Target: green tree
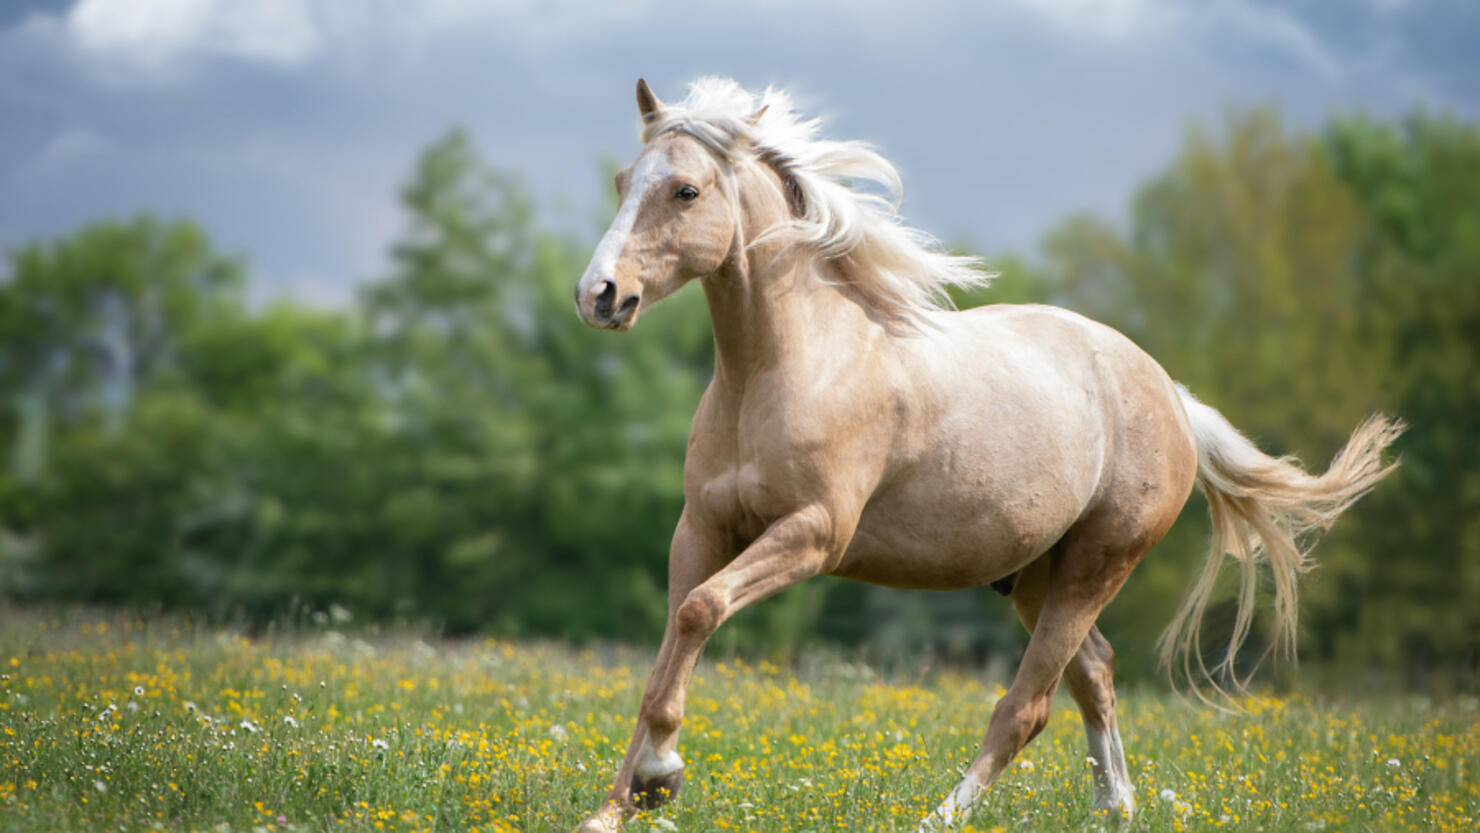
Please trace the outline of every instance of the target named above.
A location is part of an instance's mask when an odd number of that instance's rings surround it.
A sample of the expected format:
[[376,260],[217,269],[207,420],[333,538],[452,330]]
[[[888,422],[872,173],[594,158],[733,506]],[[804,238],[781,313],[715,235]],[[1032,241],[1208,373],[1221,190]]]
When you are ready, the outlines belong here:
[[647,637],[660,629],[666,540],[681,506],[681,464],[691,407],[707,372],[708,328],[692,297],[650,317],[625,340],[582,327],[571,310],[570,290],[584,262],[582,247],[535,230],[529,204],[514,179],[495,172],[479,157],[465,133],[455,131],[427,148],[402,194],[410,229],[393,251],[394,271],[364,295],[378,377],[385,380],[401,461],[384,461],[399,485],[389,504],[400,517],[381,557],[419,566],[423,586],[434,575],[462,586],[458,626],[494,622],[501,631]]
[[238,262],[215,252],[203,232],[189,222],[162,223],[144,216],[128,222],[95,222],[70,237],[27,245],[10,254],[8,273],[0,285],[0,443],[9,453],[9,466],[0,479],[0,562],[7,570],[0,587],[99,602],[141,598],[180,600],[182,590],[167,576],[173,515],[190,481],[202,467],[210,424],[189,393],[156,398],[152,393],[178,381],[185,343],[239,309],[242,272]]
[[1332,604],[1313,625],[1323,631],[1324,649],[1351,664],[1403,669],[1417,683],[1435,669],[1467,676],[1472,686],[1480,669],[1480,611],[1472,602],[1480,597],[1480,273],[1480,129],[1451,117],[1416,114],[1400,124],[1383,124],[1364,117],[1336,120],[1321,137],[1338,173],[1366,208],[1370,233],[1354,257],[1366,280],[1366,301],[1374,313],[1373,337],[1385,346],[1384,399],[1412,425],[1400,448],[1404,462],[1394,482],[1372,497],[1357,528],[1368,556],[1338,590],[1342,604]]
[[25,246],[10,254],[8,271],[0,286],[0,387],[5,417],[0,419],[0,442],[10,453],[11,472],[23,477],[36,476],[44,466],[49,434],[57,428],[92,421],[117,429],[135,390],[173,371],[181,339],[239,304],[243,278],[239,263],[213,252],[204,233],[190,222],[161,223],[147,216],[127,222],[98,222],[65,239]]

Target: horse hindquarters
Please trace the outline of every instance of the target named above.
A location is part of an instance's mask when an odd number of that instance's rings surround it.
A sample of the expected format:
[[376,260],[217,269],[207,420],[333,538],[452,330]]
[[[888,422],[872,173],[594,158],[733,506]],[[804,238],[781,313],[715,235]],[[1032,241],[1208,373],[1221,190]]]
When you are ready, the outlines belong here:
[[1174,522],[1191,491],[1196,472],[1195,446],[1169,381],[1153,363],[1128,363],[1107,400],[1124,406],[1109,417],[1111,442],[1094,502],[1051,549],[1024,569],[1011,596],[1032,635],[1011,687],[995,707],[980,752],[960,784],[925,823],[926,828],[953,826],[1004,770],[1010,761],[1046,724],[1059,679],[1066,676],[1083,714],[1092,756],[1096,757],[1095,806],[1128,817],[1135,807],[1115,724],[1110,645],[1093,629],[1099,614],[1118,592],[1131,571]]

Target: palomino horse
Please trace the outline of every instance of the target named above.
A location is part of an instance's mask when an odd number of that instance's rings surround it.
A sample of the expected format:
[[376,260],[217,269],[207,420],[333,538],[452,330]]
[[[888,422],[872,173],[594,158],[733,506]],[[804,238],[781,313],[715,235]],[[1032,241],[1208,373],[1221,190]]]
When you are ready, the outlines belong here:
[[629,748],[603,805],[581,830],[615,831],[638,805],[652,807],[678,794],[684,766],[677,749],[687,684],[706,640],[736,611],[813,576],[826,574],[897,587],[948,589],[994,584],[1008,593],[1031,636],[1014,681],[994,708],[979,755],[925,826],[956,826],[1013,758],[1044,726],[1061,676],[1081,710],[1093,766],[1093,807],[1129,817],[1135,803],[1116,723],[1111,648],[1094,623],[1142,556],[1167,531],[1197,482],[1209,499],[1215,534],[1206,568],[1163,639],[1163,657],[1181,656],[1184,671],[1201,667],[1197,627],[1225,554],[1239,560],[1245,578],[1227,664],[1248,631],[1259,561],[1270,562],[1275,576],[1275,644],[1293,648],[1297,576],[1306,565],[1301,533],[1324,528],[1389,471],[1380,454],[1402,429],[1377,415],[1360,426],[1324,476],[1310,476],[1288,459],[1267,457],[1120,333],[1072,313],[1046,306],[994,306],[957,312],[938,302],[946,285],[980,283],[988,276],[899,223],[895,203],[852,186],[866,180],[898,194],[899,178],[890,163],[859,143],[821,141],[780,91],[753,96],[729,80],[700,79],[682,104],[665,106],[641,80],[637,92],[645,149],[617,178],[621,207],[574,291],[579,316],[592,327],[627,330],[649,306],[696,277],[704,288],[713,324],[716,370],[695,414],[684,471],[685,506],[671,542],[667,626]]

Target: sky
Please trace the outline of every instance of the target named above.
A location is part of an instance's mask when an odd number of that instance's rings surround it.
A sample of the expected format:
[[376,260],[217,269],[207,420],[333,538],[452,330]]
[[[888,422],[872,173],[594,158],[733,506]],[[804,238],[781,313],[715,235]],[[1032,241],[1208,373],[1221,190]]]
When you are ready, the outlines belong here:
[[1200,0],[907,0],[697,2],[693,0],[578,2],[571,0],[6,0],[0,3],[0,249],[70,231],[91,220],[146,212],[200,221],[222,249],[248,258],[255,297],[337,305],[352,296],[356,283],[387,274],[387,250],[405,225],[396,197],[419,151],[454,125],[466,127],[490,164],[518,175],[540,206],[542,221],[594,242],[604,225],[611,186],[602,161],[629,161],[639,150],[633,85],[644,76],[663,99],[679,100],[689,79],[706,74],[729,76],[752,88],[784,86],[834,139],[866,139],[899,167],[905,183],[904,211],[911,223],[984,252],[1032,253],[1042,235],[1064,216],[1085,210],[1119,218],[1136,187],[1172,160],[1190,121],[1216,125],[1229,108],[1274,103],[1293,126],[1315,127],[1331,115],[1358,111],[1394,118],[1419,107],[1480,119],[1480,3],[1463,0]]

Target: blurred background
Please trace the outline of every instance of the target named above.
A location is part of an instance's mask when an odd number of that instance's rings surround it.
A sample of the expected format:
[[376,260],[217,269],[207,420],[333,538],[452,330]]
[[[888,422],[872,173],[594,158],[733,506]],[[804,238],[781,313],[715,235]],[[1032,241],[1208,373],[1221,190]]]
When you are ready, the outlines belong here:
[[[727,4],[431,1],[413,4],[340,0],[20,0],[0,10],[0,595],[14,604],[82,603],[270,621],[294,611],[348,610],[359,622],[430,621],[447,632],[652,644],[661,631],[667,541],[682,504],[680,474],[689,419],[713,365],[702,293],[680,292],[623,336],[588,330],[575,319],[569,294],[614,206],[610,174],[639,151],[633,86],[640,75],[673,101],[701,73],[787,87],[833,138],[866,138],[902,169],[909,221],[986,260],[1002,277],[958,303],[1047,301],[1117,326],[1266,449],[1322,467],[1364,415],[1380,409],[1407,419],[1402,469],[1348,514],[1320,547],[1302,599],[1301,647],[1307,677],[1396,688],[1475,688],[1480,637],[1480,67],[1480,6],[1459,0],[1316,2],[1104,0]],[[788,657],[825,645],[877,659],[909,657],[1010,668],[1024,639],[1007,603],[989,590],[908,594],[821,578],[746,612],[719,632],[717,650]],[[1152,645],[1202,561],[1207,510],[1195,497],[1172,533],[1146,560],[1102,619],[1123,677],[1153,676]],[[1231,594],[1204,631],[1215,646],[1231,618]]]

